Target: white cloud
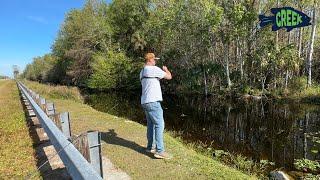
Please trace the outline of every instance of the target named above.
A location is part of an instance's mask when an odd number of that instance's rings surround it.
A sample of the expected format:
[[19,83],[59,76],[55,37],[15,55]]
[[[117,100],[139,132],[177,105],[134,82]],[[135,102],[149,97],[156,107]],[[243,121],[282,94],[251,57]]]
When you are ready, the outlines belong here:
[[44,17],[38,16],[27,16],[27,20],[28,19],[35,22],[43,24],[48,24],[48,22]]

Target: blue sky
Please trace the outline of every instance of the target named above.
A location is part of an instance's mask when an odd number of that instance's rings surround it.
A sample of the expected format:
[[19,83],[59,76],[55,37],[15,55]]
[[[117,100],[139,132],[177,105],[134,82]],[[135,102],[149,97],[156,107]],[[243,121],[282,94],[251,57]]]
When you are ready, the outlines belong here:
[[31,62],[33,57],[40,56],[50,52],[52,44],[64,19],[65,14],[70,10],[76,8],[81,8],[84,4],[86,0],[1,0],[0,3],[0,75],[12,76],[12,65],[18,65],[21,72],[24,69],[25,65]]

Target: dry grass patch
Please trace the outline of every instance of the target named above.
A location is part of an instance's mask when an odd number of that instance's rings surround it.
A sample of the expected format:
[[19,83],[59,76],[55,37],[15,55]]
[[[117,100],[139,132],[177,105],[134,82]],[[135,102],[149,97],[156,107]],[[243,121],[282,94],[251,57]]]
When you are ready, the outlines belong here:
[[47,85],[32,81],[23,80],[22,82],[29,88],[32,90],[34,90],[42,96],[46,97],[44,98],[60,99],[64,99],[73,100],[77,102],[83,102],[83,99],[79,90],[77,87],[60,86],[52,85]]

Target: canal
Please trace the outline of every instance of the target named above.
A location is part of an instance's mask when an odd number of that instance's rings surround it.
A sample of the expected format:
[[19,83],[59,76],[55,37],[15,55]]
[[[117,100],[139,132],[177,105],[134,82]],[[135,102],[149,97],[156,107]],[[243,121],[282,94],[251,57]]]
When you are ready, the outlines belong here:
[[[258,162],[261,160],[268,160],[275,163],[275,167],[284,167],[292,170],[294,159],[306,158],[312,160],[316,160],[320,159],[319,149],[320,145],[319,137],[320,127],[320,106],[300,103],[279,103],[264,100],[252,101],[239,100],[235,101],[220,100],[214,96],[206,98],[198,95],[180,96],[164,95],[163,105],[166,130],[173,131],[180,136],[187,142],[199,142],[207,146],[211,146],[216,149],[221,149],[236,154],[242,154]],[[90,105],[97,110],[109,113],[114,115],[128,118],[142,124],[146,124],[145,117],[140,105],[140,94],[128,94],[113,92],[106,93],[90,94],[86,97],[86,103]]]

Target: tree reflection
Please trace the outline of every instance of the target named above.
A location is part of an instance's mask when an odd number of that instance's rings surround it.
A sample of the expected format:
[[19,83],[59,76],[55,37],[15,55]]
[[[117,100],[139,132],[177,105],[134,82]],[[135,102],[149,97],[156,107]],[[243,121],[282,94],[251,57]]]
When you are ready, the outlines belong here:
[[[162,106],[165,112],[166,129],[181,132],[181,136],[187,141],[200,141],[205,144],[214,148],[226,150],[230,152],[243,154],[257,161],[265,159],[275,162],[276,166],[281,167],[292,167],[294,159],[305,158],[313,160],[319,156],[319,154],[314,153],[319,147],[314,138],[320,126],[319,111],[319,106],[296,103],[277,103],[270,101],[265,101],[261,100],[253,102],[220,100],[214,97],[188,96],[179,97],[166,95]],[[87,102],[95,108],[115,115],[129,118],[143,124],[145,123],[143,113],[140,107],[140,96],[136,94],[121,94],[113,92],[112,93],[94,94],[88,97]]]

